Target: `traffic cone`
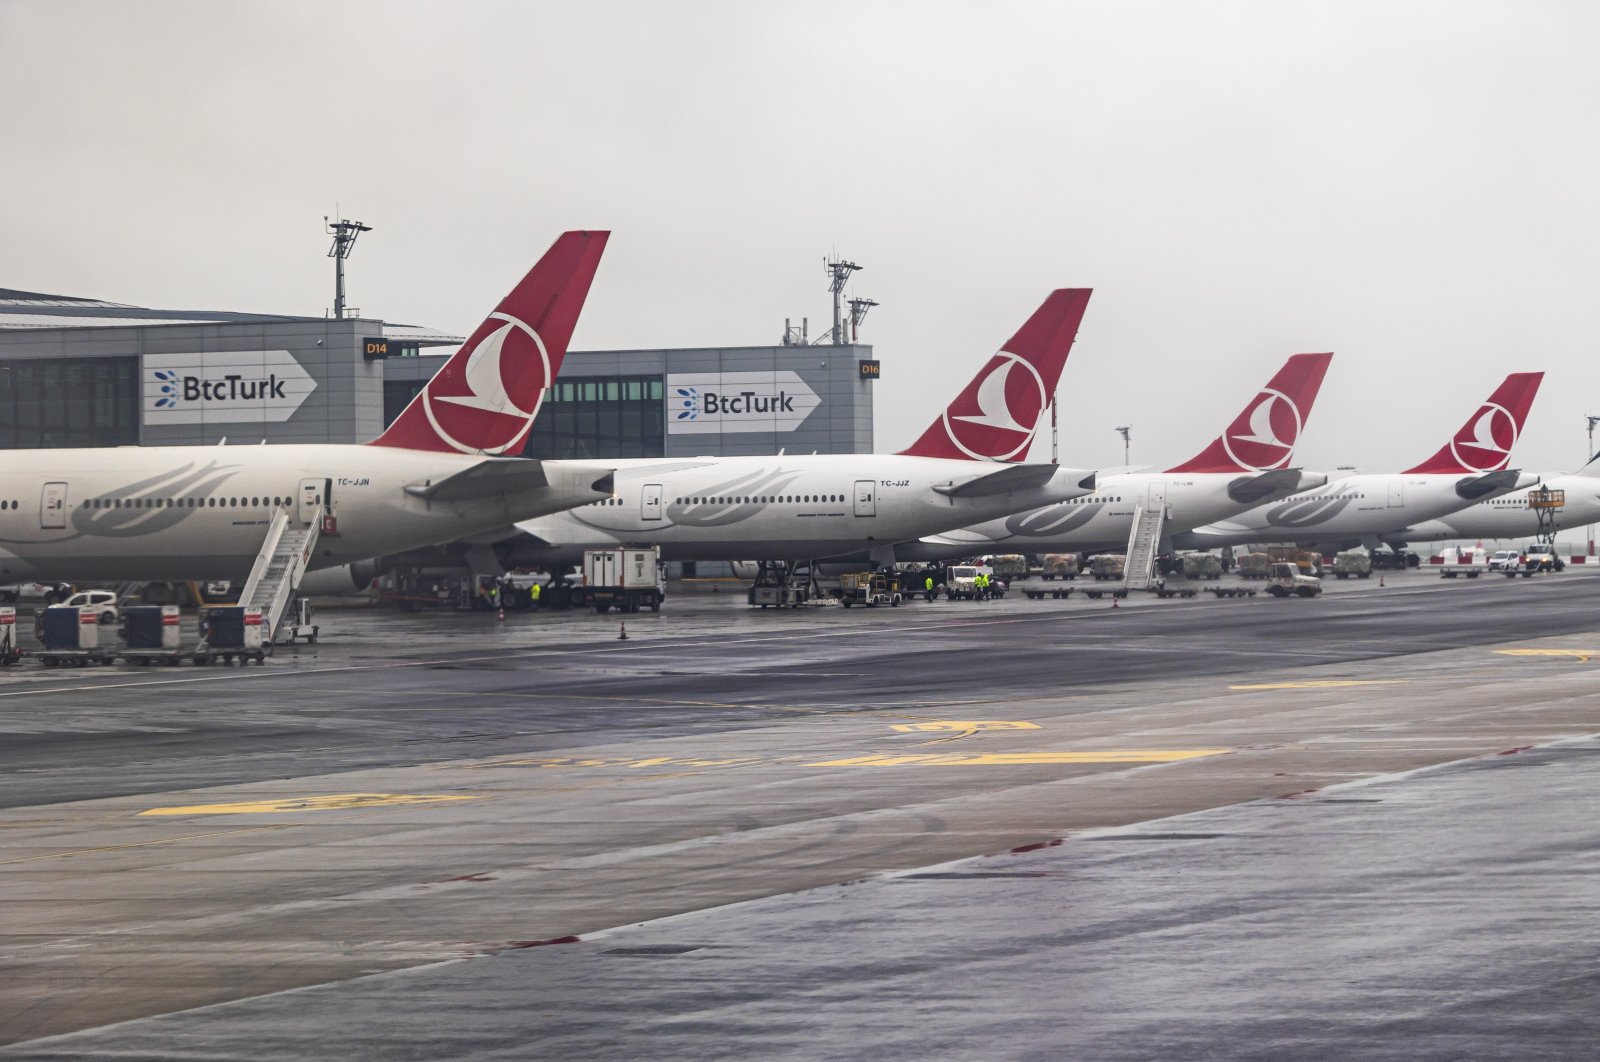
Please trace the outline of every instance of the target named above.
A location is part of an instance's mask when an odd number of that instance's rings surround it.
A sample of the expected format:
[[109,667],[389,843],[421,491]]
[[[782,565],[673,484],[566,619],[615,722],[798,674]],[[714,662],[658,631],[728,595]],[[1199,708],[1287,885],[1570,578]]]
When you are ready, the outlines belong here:
[[504,622],[506,617],[505,614],[505,610],[502,605],[498,610],[498,622]]
[[1384,575],[1380,572],[1380,578],[1379,587],[1382,588],[1385,586],[1385,579]]
[[1119,600],[1118,596],[1113,593],[1112,602],[1112,608],[1114,609],[1118,608]]
[[620,622],[619,640],[629,640],[626,631],[625,621]]

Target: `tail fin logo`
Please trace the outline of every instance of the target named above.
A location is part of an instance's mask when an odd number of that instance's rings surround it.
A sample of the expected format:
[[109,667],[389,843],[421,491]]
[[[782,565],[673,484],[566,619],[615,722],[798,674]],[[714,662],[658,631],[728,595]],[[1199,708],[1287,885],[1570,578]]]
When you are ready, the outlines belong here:
[[1222,439],[1225,454],[1242,468],[1260,472],[1285,467],[1292,458],[1292,451],[1303,429],[1304,417],[1295,402],[1282,391],[1266,387],[1260,392]]
[[532,425],[541,401],[536,397],[530,409],[524,408],[511,397],[512,391],[541,397],[552,376],[548,352],[539,334],[525,322],[498,311],[484,323],[487,328],[497,321],[506,322],[480,338],[469,354],[463,372],[446,380],[443,372],[423,390],[423,407],[429,422],[442,440],[463,453],[501,454],[519,445]]
[[[1007,461],[1023,452],[1031,442],[1039,419],[1049,403],[1046,385],[1038,369],[1022,357],[1003,350],[991,358],[991,366],[948,407],[943,418],[946,433],[955,447],[973,460]],[[1015,371],[1020,365],[1026,372]]]
[[1480,474],[1504,469],[1519,435],[1517,419],[1505,406],[1489,401],[1483,405],[1467,426],[1451,440],[1450,451],[1462,468]]

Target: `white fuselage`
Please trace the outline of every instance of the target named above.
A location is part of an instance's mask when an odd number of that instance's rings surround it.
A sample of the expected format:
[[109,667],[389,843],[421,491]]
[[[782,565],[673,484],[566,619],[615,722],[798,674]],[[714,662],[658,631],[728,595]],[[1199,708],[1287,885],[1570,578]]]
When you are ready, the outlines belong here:
[[663,558],[678,560],[778,560],[813,559],[876,550],[922,536],[1089,493],[1091,488],[1078,485],[1090,472],[1057,467],[1044,484],[1006,492],[951,496],[940,491],[1019,466],[896,455],[800,455],[616,462],[616,497],[517,525],[525,534],[508,545],[507,564],[576,563],[583,550],[627,544],[660,545]]
[[[1043,553],[1122,548],[1130,538],[1136,507],[1142,504],[1148,511],[1164,504],[1168,513],[1162,531],[1165,537],[1242,513],[1260,502],[1258,496],[1242,502],[1230,495],[1230,488],[1254,478],[1252,473],[1198,473],[1142,472],[1104,476],[1090,495],[952,531],[897,548],[897,557],[904,560],[940,560],[987,553]],[[1327,478],[1268,473],[1284,480],[1287,486],[1266,496],[1281,497],[1310,478],[1317,483]]]
[[1265,542],[1302,542],[1322,545],[1373,544],[1394,528],[1438,518],[1537,481],[1533,473],[1493,473],[1505,482],[1491,489],[1478,485],[1486,479],[1483,475],[1423,473],[1355,474],[1256,508],[1232,518],[1205,525],[1176,538],[1179,547],[1200,549]]
[[[1529,506],[1529,490],[1521,490],[1469,506],[1446,516],[1395,528],[1385,539],[1412,542],[1464,539],[1532,539],[1539,531],[1537,515]],[[1564,505],[1554,510],[1554,524],[1558,531],[1600,522],[1600,479],[1593,475],[1568,474],[1539,479],[1537,486],[1564,492]]]
[[0,478],[0,583],[24,580],[133,581],[243,579],[255,561],[276,508],[286,506],[306,520],[321,507],[334,518],[333,533],[321,536],[309,567],[323,568],[458,538],[595,498],[591,484],[608,474],[611,465],[543,462],[550,486],[445,502],[415,496],[404,489],[434,483],[484,462],[482,457],[359,445],[266,445],[258,446],[132,447],[6,452]]

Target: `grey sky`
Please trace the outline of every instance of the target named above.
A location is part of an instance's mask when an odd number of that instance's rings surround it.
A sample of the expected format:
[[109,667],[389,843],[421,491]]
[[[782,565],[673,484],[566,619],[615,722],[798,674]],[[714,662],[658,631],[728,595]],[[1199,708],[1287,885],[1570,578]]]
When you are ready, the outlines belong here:
[[1338,352],[1298,455],[1306,466],[1396,470],[1428,457],[1509,370],[1548,371],[1515,463],[1558,471],[1582,460],[1585,413],[1600,413],[1595,307],[1600,285],[1599,7],[1582,3],[360,3],[0,2],[0,285],[161,306],[320,314],[333,297],[321,217],[336,209],[374,225],[351,261],[351,302],[376,316],[466,331],[565,227],[608,227],[616,231],[574,343],[584,349],[776,342],[786,315],[827,327],[822,257],[833,249],[864,265],[854,290],[879,301],[863,331],[885,364],[876,399],[879,449],[905,446],[1053,286],[1097,289],[1061,390],[1063,461],[1120,465],[1119,423],[1134,424],[1134,462],[1169,465],[1198,452],[1290,352]]

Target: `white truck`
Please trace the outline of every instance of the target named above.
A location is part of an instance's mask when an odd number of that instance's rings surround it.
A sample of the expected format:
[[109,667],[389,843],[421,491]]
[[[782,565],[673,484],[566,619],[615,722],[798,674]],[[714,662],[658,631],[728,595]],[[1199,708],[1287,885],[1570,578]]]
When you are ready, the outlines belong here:
[[596,612],[605,613],[614,607],[623,612],[638,612],[642,608],[659,611],[665,597],[665,580],[658,547],[586,550],[584,554],[582,586],[573,591],[574,604],[593,605]]
[[1296,564],[1291,561],[1276,561],[1271,563],[1268,575],[1267,591],[1274,596],[1280,598],[1295,596],[1308,598],[1319,595],[1322,591],[1321,581],[1317,577],[1304,574]]
[[1442,578],[1455,578],[1459,576],[1474,578],[1489,571],[1489,553],[1482,548],[1458,547],[1446,547],[1435,557],[1430,559],[1430,565],[1438,566]]

